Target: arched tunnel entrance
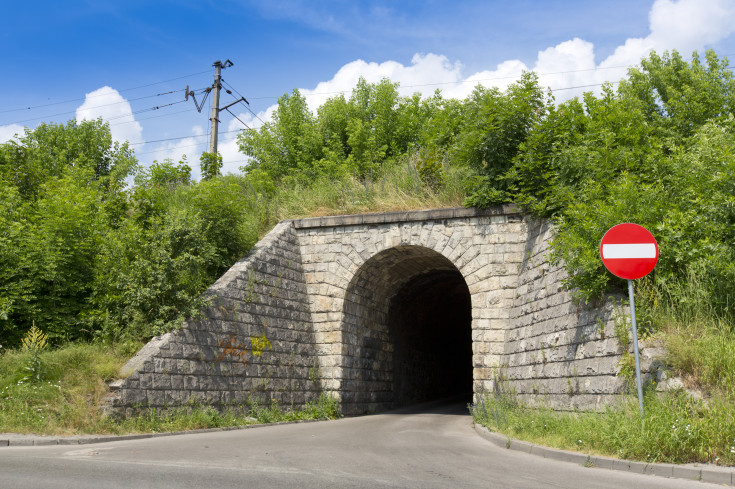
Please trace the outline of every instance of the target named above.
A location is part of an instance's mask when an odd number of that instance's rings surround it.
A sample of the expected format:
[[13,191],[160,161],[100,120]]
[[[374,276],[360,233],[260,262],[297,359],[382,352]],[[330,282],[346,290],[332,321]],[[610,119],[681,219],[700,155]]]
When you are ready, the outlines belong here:
[[386,250],[369,259],[354,276],[346,292],[342,325],[343,353],[342,410],[347,414],[373,412],[446,397],[464,396],[467,402],[471,401],[472,387],[472,371],[471,299],[469,290],[461,273],[446,257],[432,250],[418,246],[401,246]]

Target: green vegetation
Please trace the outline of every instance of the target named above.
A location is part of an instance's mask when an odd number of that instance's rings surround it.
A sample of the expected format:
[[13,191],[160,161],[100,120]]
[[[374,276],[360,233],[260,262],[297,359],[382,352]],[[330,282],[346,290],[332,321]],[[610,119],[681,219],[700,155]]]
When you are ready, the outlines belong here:
[[251,159],[241,175],[221,176],[221,157],[205,153],[201,157],[202,181],[193,183],[187,162],[164,161],[141,169],[129,147],[112,143],[108,128],[101,121],[42,125],[16,142],[0,144],[0,332],[7,346],[15,346],[34,321],[47,333],[51,344],[80,340],[143,340],[170,329],[201,308],[200,293],[281,218],[465,204],[482,206],[515,201],[537,215],[554,220],[559,232],[553,243],[554,257],[565,261],[570,272],[569,285],[582,299],[593,300],[625,284],[604,271],[596,250],[603,232],[617,222],[635,221],[651,229],[659,242],[662,257],[652,279],[654,288],[676,300],[682,285],[694,275],[705,288],[702,297],[718,317],[731,318],[735,278],[735,138],[735,82],[726,62],[711,52],[686,63],[677,52],[645,58],[614,91],[608,84],[599,97],[589,93],[557,105],[540,87],[531,72],[503,91],[478,87],[464,100],[444,99],[439,92],[428,98],[399,96],[397,85],[385,80],[372,85],[361,79],[349,99],[341,95],[327,101],[313,114],[298,91],[280,98],[272,121],[240,135],[240,149]]
[[[387,80],[374,84],[361,80],[349,97],[335,96],[312,113],[298,90],[280,98],[272,121],[240,135],[239,148],[251,159],[241,175],[221,175],[222,157],[206,153],[200,157],[202,180],[194,183],[188,162],[163,161],[142,169],[128,145],[113,143],[107,126],[100,121],[41,125],[15,142],[0,144],[0,335],[2,346],[3,389],[19,393],[0,398],[2,412],[31,412],[18,399],[29,399],[24,388],[58,396],[43,402],[64,412],[51,432],[68,429],[62,418],[87,418],[107,379],[131,352],[127,348],[175,327],[202,308],[201,293],[281,218],[464,205],[484,206],[515,201],[534,215],[553,220],[559,232],[552,243],[553,259],[563,260],[569,272],[568,285],[581,300],[593,301],[624,288],[624,282],[605,272],[596,250],[603,234],[611,225],[630,220],[648,227],[658,239],[662,259],[652,275],[636,283],[642,336],[660,336],[668,346],[672,371],[711,397],[707,405],[685,407],[705,420],[711,408],[732,419],[733,389],[735,326],[735,81],[726,61],[709,52],[688,62],[675,52],[649,55],[617,85],[558,104],[530,72],[504,91],[478,87],[465,100],[399,95],[397,85]],[[72,382],[55,373],[53,355],[73,355],[87,347],[88,365],[105,365],[105,375]],[[49,349],[21,350],[21,340],[35,324],[48,336]],[[660,399],[650,396],[652,414],[659,408],[678,414],[680,394]],[[677,460],[687,458],[641,449],[634,457]],[[3,420],[2,429],[41,430],[30,417],[25,425]],[[724,445],[713,443],[713,450],[697,459],[724,460]],[[73,401],[70,391],[87,389],[89,402]],[[202,408],[201,419],[220,416]],[[154,424],[170,424],[159,413]]]
[[102,417],[97,405],[104,394],[108,392],[106,382],[117,378],[119,369],[138,348],[141,343],[119,344],[114,349],[99,343],[89,344],[74,343],[55,350],[48,350],[38,353],[38,359],[43,368],[43,375],[37,379],[29,379],[26,374],[26,367],[32,360],[33,353],[23,350],[4,352],[0,366],[0,426],[3,431],[24,433],[57,434],[104,432],[111,432],[112,422]]
[[733,324],[715,316],[707,300],[694,300],[708,289],[692,277],[683,290],[677,291],[675,302],[670,296],[662,296],[650,281],[639,288],[640,295],[651,305],[643,322],[655,325],[658,330],[654,335],[664,341],[668,351],[667,359],[671,372],[683,378],[687,387],[700,390],[706,398],[698,401],[682,389],[656,393],[656,384],[649,382],[644,387],[645,416],[641,419],[631,365],[629,374],[631,394],[618,406],[610,406],[602,413],[559,413],[547,408],[530,408],[519,403],[510,392],[487,396],[470,409],[476,422],[510,437],[565,449],[649,462],[682,463],[696,462],[735,466],[735,330]]
[[137,343],[117,343],[114,348],[97,343],[88,344],[73,343],[54,350],[41,351],[36,355],[43,368],[41,378],[28,378],[26,370],[34,355],[31,351],[24,350],[5,352],[0,363],[0,426],[3,432],[66,435],[84,433],[127,433],[172,431],[311,419],[333,419],[339,417],[336,400],[324,394],[316,401],[299,410],[285,408],[274,402],[266,406],[260,406],[256,403],[219,412],[211,407],[194,403],[188,406],[163,412],[152,410],[127,419],[117,420],[104,416],[99,408],[99,402],[108,391],[106,382],[117,378],[119,369],[143,344]]
[[656,336],[663,340],[668,350],[667,360],[672,373],[682,377],[687,387],[701,390],[706,396],[704,400],[697,400],[681,389],[668,392],[655,392],[655,384],[646,384],[644,392],[645,417],[641,418],[632,382],[631,395],[619,405],[609,407],[602,413],[559,413],[546,408],[534,409],[519,404],[511,393],[486,397],[471,409],[476,422],[510,437],[565,449],[649,462],[682,463],[696,462],[735,465],[735,334],[733,324],[715,316],[706,300],[696,301],[696,297],[708,292],[693,276],[684,289],[677,292],[675,301],[669,296],[662,296],[659,290],[645,283],[638,290],[650,306],[644,321],[657,326]]
[[645,396],[646,416],[642,422],[636,397],[631,396],[620,406],[609,407],[604,413],[585,412],[565,414],[546,408],[529,408],[520,404],[509,394],[488,397],[471,408],[475,421],[491,429],[505,434],[511,438],[517,438],[549,446],[588,453],[649,462],[668,463],[708,462],[726,465],[735,465],[735,409],[731,403],[718,399],[707,402],[696,401],[682,391],[661,397],[649,390]]
[[220,412],[209,406],[192,403],[188,406],[174,409],[166,412],[161,412],[154,409],[133,417],[115,422],[105,418],[106,422],[111,425],[110,431],[117,434],[143,432],[165,432],[212,428],[240,426],[265,423],[290,422],[304,420],[321,420],[336,419],[340,417],[338,405],[335,399],[323,393],[316,401],[309,403],[301,409],[284,408],[274,401],[265,407],[253,402],[249,403],[245,406],[237,406]]

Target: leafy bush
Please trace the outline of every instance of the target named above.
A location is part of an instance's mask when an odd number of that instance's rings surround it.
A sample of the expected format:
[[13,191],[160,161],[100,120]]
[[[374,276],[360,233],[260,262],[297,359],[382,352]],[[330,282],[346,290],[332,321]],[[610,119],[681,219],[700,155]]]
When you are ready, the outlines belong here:
[[[66,125],[41,125],[18,142],[0,144],[0,333],[9,346],[17,345],[34,320],[43,325],[52,344],[96,337],[144,339],[172,328],[202,307],[201,293],[225,270],[249,250],[257,238],[259,224],[254,202],[245,191],[243,181],[233,177],[218,177],[196,184],[191,181],[191,170],[185,161],[155,163],[148,168],[134,170],[135,161],[127,147],[112,143],[108,127],[100,122],[70,123]],[[124,179],[135,171],[135,186],[126,190]]]

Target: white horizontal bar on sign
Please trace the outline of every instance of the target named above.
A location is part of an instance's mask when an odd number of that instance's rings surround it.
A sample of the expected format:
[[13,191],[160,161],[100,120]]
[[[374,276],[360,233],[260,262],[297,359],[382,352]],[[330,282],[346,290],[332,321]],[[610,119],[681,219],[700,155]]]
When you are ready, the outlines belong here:
[[606,259],[624,259],[647,258],[656,258],[656,248],[654,243],[636,243],[632,244],[603,244],[602,249],[602,256]]

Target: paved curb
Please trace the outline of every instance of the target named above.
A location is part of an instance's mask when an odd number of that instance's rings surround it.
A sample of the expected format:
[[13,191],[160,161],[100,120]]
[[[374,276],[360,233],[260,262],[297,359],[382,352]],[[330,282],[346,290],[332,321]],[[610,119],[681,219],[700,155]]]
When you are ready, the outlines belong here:
[[44,436],[38,435],[8,434],[0,434],[0,448],[4,447],[70,445],[80,445],[161,437],[191,434],[208,433],[252,429],[270,426],[326,421],[327,420],[309,420],[289,421],[273,423],[266,423],[241,426],[191,430],[170,432],[150,433],[123,435],[86,435],[63,437]]
[[589,467],[593,467],[666,477],[701,481],[724,485],[735,486],[735,470],[727,468],[699,466],[695,464],[689,465],[661,464],[637,462],[592,455],[569,451],[550,448],[522,441],[511,439],[504,435],[490,431],[482,425],[474,424],[475,431],[486,440],[500,447],[524,452],[554,460],[573,463]]

